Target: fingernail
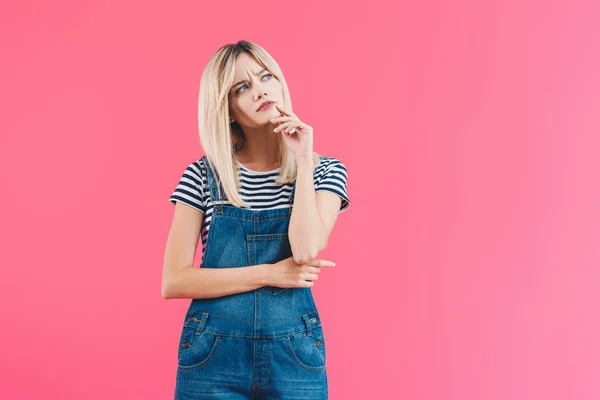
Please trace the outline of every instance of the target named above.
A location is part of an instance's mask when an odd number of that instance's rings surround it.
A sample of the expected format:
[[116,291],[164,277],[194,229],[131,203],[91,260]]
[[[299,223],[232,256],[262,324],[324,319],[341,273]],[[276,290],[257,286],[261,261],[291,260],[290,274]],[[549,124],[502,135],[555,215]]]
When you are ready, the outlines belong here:
[[333,263],[331,264],[334,266],[337,264]]

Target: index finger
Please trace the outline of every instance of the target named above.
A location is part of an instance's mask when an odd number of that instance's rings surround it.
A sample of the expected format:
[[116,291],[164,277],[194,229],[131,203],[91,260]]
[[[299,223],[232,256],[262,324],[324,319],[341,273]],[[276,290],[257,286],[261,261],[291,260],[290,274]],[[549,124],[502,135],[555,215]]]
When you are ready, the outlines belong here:
[[335,263],[331,261],[320,259],[315,259],[308,264],[310,265],[317,266],[321,267],[322,266],[328,267],[326,266],[335,266]]
[[285,107],[278,103],[275,104],[275,105],[279,111],[283,113],[285,117],[286,116],[292,116],[294,115],[293,112],[292,112]]

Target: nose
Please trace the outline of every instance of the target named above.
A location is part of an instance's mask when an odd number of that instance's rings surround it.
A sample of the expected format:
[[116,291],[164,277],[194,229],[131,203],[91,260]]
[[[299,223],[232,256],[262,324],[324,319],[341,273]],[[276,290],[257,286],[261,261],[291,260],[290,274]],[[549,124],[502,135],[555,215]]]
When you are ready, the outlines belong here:
[[264,83],[259,81],[254,85],[255,89],[255,93],[254,97],[256,101],[261,96],[263,97],[267,95],[267,91],[266,88],[263,87]]
[[261,97],[265,97],[267,95],[267,91],[264,89],[260,89],[256,91],[255,96],[255,100],[257,100]]

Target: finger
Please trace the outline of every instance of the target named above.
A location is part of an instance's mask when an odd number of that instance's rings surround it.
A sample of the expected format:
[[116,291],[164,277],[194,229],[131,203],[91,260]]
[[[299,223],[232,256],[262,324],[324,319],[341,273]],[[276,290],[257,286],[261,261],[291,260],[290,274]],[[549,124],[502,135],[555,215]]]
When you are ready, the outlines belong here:
[[298,132],[298,133],[302,132],[302,130],[306,128],[306,124],[305,124],[301,121],[298,120],[298,122],[295,126],[290,129],[289,128],[289,133],[291,133]]
[[294,133],[291,131],[296,129],[294,128],[298,128],[301,124],[300,123],[296,121],[293,121],[289,123],[288,127],[284,129],[284,132]]
[[276,128],[275,127],[274,132],[278,132],[282,130],[286,128],[295,122],[293,121],[289,121],[291,122],[287,122],[283,123]]
[[309,264],[304,264],[306,265],[302,265],[302,269],[306,271],[311,272],[320,271],[320,266],[317,266]]
[[273,130],[274,132],[278,132],[280,131],[282,127],[286,126],[287,123],[282,123]]
[[287,116],[284,116],[280,117],[273,118],[269,121],[272,123],[277,123],[290,121],[294,119],[293,117]]
[[283,113],[285,117],[286,116],[294,116],[294,114],[291,110],[286,107],[284,107],[278,103],[275,104],[275,105],[279,111]]
[[318,280],[318,275],[313,273],[309,273],[308,275],[307,273],[308,277],[307,279],[312,280],[310,281]]
[[301,275],[301,279],[308,281],[318,280],[318,275],[313,273],[310,273],[306,272]]
[[321,259],[315,259],[308,265],[319,266],[335,266],[335,264],[334,262]]

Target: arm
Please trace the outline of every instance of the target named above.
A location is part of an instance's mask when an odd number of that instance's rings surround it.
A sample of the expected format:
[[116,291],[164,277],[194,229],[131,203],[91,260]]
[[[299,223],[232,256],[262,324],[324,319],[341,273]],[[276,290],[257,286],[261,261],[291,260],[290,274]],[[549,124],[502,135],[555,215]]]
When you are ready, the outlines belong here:
[[172,223],[167,241],[163,267],[161,294],[164,299],[177,298],[207,298],[218,297],[252,290],[265,285],[269,283],[266,268],[267,264],[262,264],[236,268],[193,268],[193,262],[199,238],[204,216],[202,212],[181,202],[177,202]]
[[179,271],[170,276],[168,286],[163,286],[162,297],[166,299],[177,298],[209,298],[220,297],[237,293],[249,291],[267,285],[267,277],[264,264],[250,266],[233,268],[196,268],[188,266],[181,268],[177,268]]
[[327,243],[327,233],[318,211],[313,175],[314,165],[312,155],[296,159],[298,170],[296,181],[296,192],[292,209],[292,213],[288,230],[288,235],[294,259],[297,263],[302,264],[306,263],[315,258],[317,254],[325,248]]

